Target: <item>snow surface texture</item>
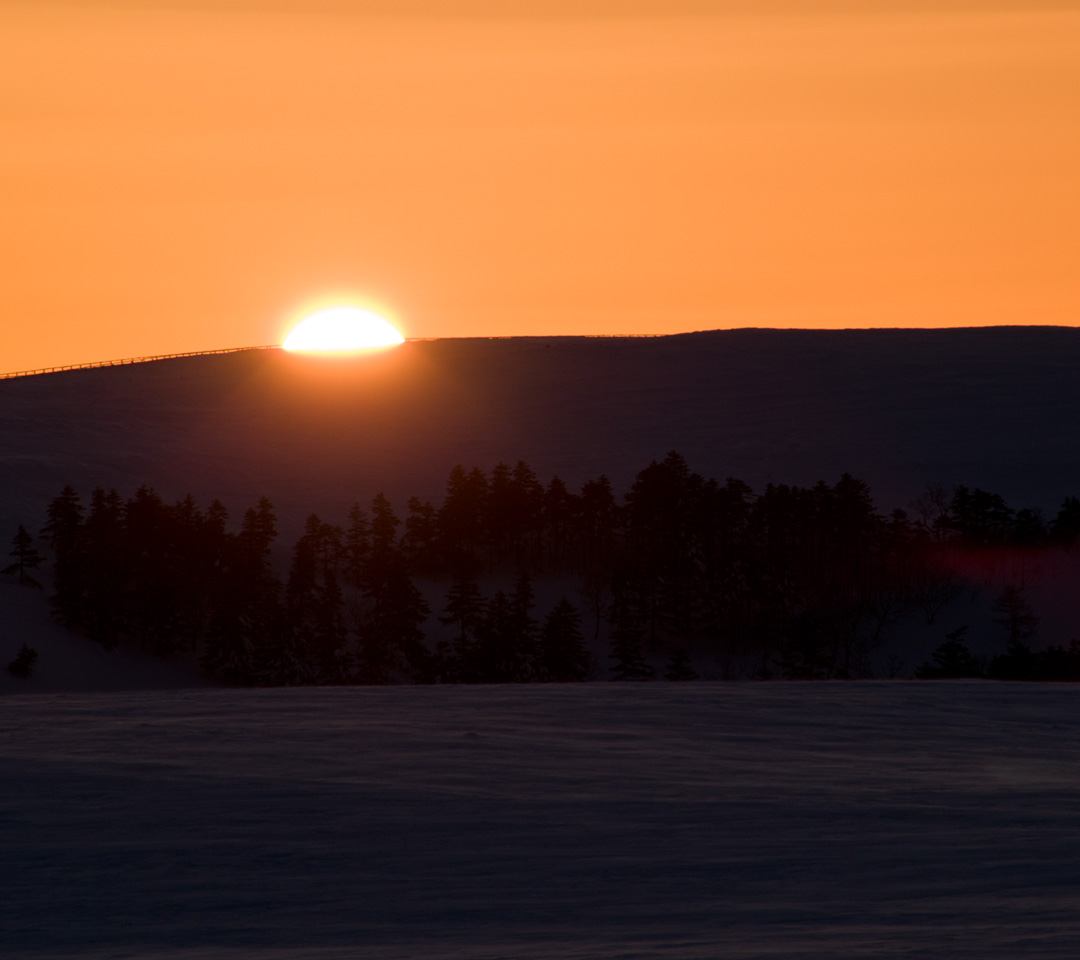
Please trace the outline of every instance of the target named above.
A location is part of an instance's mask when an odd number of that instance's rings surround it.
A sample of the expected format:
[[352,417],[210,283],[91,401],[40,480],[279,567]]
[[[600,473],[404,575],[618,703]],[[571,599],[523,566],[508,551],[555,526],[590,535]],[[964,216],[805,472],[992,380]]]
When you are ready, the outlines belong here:
[[0,942],[5,957],[446,958],[546,957],[615,958],[1071,958],[1080,957],[1080,688],[959,682],[951,683],[594,685],[542,687],[214,690],[0,697]]
[[343,521],[348,505],[384,490],[402,512],[408,496],[441,498],[450,468],[458,463],[488,470],[498,461],[526,460],[544,481],[557,474],[574,488],[605,471],[622,494],[637,471],[674,448],[705,476],[736,476],[751,484],[835,482],[845,470],[870,483],[882,511],[908,505],[931,482],[977,486],[1002,494],[1014,507],[1042,507],[1052,517],[1065,495],[1080,494],[1080,329],[999,327],[982,329],[821,331],[734,330],[654,338],[562,338],[456,339],[416,342],[359,359],[330,361],[271,351],[188,358],[0,381],[0,531],[42,525],[46,505],[66,482],[88,494],[93,485],[115,486],[127,496],[145,482],[173,501],[190,492],[203,504],[219,496],[237,517],[262,494],[278,505],[283,535],[294,538],[308,512]]
[[[170,689],[207,685],[206,678],[200,677],[195,662],[169,661],[129,651],[107,651],[98,644],[59,625],[51,617],[47,600],[48,591],[21,587],[16,584],[0,582],[0,695],[12,693],[101,692],[136,690]],[[24,643],[38,653],[31,678],[13,677],[6,668]]]

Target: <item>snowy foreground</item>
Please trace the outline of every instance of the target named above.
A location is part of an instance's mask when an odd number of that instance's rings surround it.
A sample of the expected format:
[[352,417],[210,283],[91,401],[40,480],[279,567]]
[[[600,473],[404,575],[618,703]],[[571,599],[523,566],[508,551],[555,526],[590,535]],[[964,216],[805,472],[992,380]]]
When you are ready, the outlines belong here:
[[4,957],[602,957],[779,957],[1076,958],[1080,953],[1080,691],[1076,686],[951,683],[577,685],[548,687],[196,690],[0,697],[0,941]]

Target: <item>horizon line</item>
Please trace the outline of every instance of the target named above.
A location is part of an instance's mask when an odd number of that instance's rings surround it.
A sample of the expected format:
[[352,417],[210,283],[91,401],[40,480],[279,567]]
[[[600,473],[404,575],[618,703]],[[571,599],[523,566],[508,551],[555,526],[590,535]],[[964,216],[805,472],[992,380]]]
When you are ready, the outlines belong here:
[[[1077,325],[1059,324],[989,324],[980,326],[933,327],[856,327],[834,328],[780,327],[760,327],[714,328],[673,333],[593,334],[549,334],[483,335],[451,337],[428,336],[406,337],[404,343],[446,340],[568,339],[643,339],[690,335],[702,333],[728,333],[749,331],[827,333],[854,332],[916,332],[1005,329],[1080,329]],[[269,344],[178,352],[58,365],[0,373],[0,380],[38,376],[51,373],[129,365],[165,360],[199,356],[220,355],[252,351],[282,349],[282,344]]]

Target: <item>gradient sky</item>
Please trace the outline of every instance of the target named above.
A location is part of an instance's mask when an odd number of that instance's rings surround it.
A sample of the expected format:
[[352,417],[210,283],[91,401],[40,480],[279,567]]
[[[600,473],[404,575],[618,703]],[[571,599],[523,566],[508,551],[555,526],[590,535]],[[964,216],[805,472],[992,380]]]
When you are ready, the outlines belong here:
[[740,326],[835,327],[1080,324],[1080,0],[682,0],[499,0],[191,0],[61,4],[0,1],[0,371],[129,356],[279,342],[298,311],[337,298],[382,305],[407,336],[671,332]]

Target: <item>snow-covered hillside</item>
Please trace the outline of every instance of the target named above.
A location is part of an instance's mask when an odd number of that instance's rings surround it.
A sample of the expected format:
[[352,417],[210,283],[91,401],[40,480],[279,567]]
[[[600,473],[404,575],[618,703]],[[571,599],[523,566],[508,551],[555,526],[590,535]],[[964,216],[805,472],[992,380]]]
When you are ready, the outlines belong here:
[[[1080,858],[1080,688],[967,681],[930,683],[685,683],[255,689],[203,689],[192,666],[107,652],[51,623],[44,591],[0,583],[0,669],[26,641],[41,655],[32,678],[0,677],[0,953],[6,958],[418,958],[938,958],[1071,960],[1080,954],[1076,864]],[[939,331],[738,331],[649,339],[529,339],[420,341],[370,358],[329,362],[271,352],[201,357],[0,382],[0,536],[41,525],[46,504],[61,487],[154,485],[166,497],[223,498],[236,515],[262,494],[276,502],[286,543],[312,509],[337,522],[350,502],[376,494],[440,496],[449,467],[526,459],[544,480],[557,473],[573,486],[606,471],[621,493],[638,468],[676,448],[704,475],[807,484],[848,471],[870,482],[882,509],[907,503],[928,482],[974,484],[1051,513],[1065,494],[1080,494],[1080,330],[1031,328]],[[989,602],[1010,571],[980,575],[930,622],[918,612],[881,651],[909,670],[960,623],[993,640]],[[1058,552],[1025,571],[1045,642],[1067,643],[1075,633],[1076,553]],[[544,603],[575,585],[541,583]],[[444,585],[427,584],[434,607]]]
[[[170,689],[207,684],[190,657],[187,662],[166,661],[134,651],[107,651],[97,644],[58,625],[50,615],[46,591],[27,588],[14,583],[0,582],[0,695],[29,692],[37,693]],[[30,678],[12,676],[6,668],[24,644],[37,653]]]
[[263,494],[298,528],[307,510],[340,519],[349,504],[383,491],[395,498],[439,496],[454,463],[490,469],[497,461],[529,461],[544,482],[556,473],[573,486],[606,471],[620,491],[647,462],[677,448],[705,476],[737,476],[759,489],[766,482],[809,484],[849,472],[869,483],[883,509],[907,505],[929,481],[982,487],[1002,494],[1011,505],[1055,510],[1065,495],[1080,493],[1080,330],[1070,328],[987,328],[944,330],[785,331],[747,330],[635,339],[527,338],[425,341],[359,359],[326,361],[271,351],[181,359],[0,381],[0,531],[39,523],[46,503],[67,482],[85,491],[100,483],[128,493],[144,481],[172,500],[191,492],[203,503],[216,495],[237,514]]
[[1073,960],[1080,952],[1076,865],[1080,858],[1080,688],[957,682],[953,683],[675,684],[185,691],[0,698],[0,941],[5,958],[81,957],[371,958],[939,958]]

